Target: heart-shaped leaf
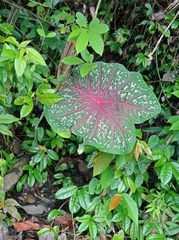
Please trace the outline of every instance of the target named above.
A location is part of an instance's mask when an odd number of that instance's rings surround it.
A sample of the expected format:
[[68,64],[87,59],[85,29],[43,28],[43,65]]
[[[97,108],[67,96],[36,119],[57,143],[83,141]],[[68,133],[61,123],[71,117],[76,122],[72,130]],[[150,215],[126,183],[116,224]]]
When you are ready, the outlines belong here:
[[65,133],[70,131],[75,134],[82,137],[84,144],[92,145],[102,151],[114,154],[127,154],[133,149],[136,138],[136,132],[134,124],[139,124],[151,118],[160,112],[160,105],[156,97],[151,89],[144,81],[140,73],[134,72],[129,72],[123,65],[116,63],[112,63],[96,62],[94,68],[87,76],[82,78],[80,75],[80,66],[74,70],[73,77],[67,83],[67,87],[60,91],[60,96],[64,99],[52,106],[45,106],[45,115],[47,120],[53,129],[63,136]]

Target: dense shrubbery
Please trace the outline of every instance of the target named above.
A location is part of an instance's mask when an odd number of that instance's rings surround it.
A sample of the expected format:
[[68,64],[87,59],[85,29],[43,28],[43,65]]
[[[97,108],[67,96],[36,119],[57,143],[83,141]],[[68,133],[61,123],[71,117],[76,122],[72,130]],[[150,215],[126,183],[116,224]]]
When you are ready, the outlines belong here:
[[[20,156],[26,153],[32,153],[31,160],[23,165],[23,175],[19,177],[15,187],[17,192],[21,192],[25,182],[31,187],[45,183],[50,176],[53,180],[53,185],[59,187],[54,194],[55,199],[68,200],[68,206],[63,213],[68,212],[77,227],[73,231],[73,239],[79,234],[88,236],[93,239],[107,239],[108,234],[113,240],[132,239],[177,239],[179,232],[179,154],[178,150],[179,134],[178,100],[179,96],[179,79],[178,64],[179,60],[178,45],[179,18],[177,10],[179,6],[178,2],[167,5],[165,1],[150,2],[136,1],[119,1],[115,6],[114,2],[106,0],[104,4],[94,1],[81,4],[57,0],[31,1],[18,5],[12,1],[2,0],[0,12],[0,132],[1,136],[0,149],[0,183],[2,187],[0,191],[0,224],[6,221],[10,224],[10,215],[19,221],[21,217],[16,208],[18,204],[14,199],[6,197],[5,190],[3,184],[6,174],[19,160]],[[68,115],[57,106],[57,112],[48,110],[57,103],[69,109],[67,113],[76,116],[70,117],[71,129],[76,135],[71,134],[70,126],[59,126],[58,118]],[[106,147],[109,140],[104,139],[102,124],[106,124],[106,118],[113,145],[115,137],[118,141],[120,155]],[[85,180],[81,184],[72,177],[65,174],[66,170],[74,173],[77,165]],[[117,79],[114,75],[122,71],[121,75],[131,77],[127,79],[123,78],[118,87],[121,98],[117,96]],[[53,209],[49,214],[47,220],[51,221],[62,214],[61,210]],[[54,239],[59,238],[55,227],[51,229],[43,229],[38,232],[38,236],[48,231],[54,233]],[[109,76],[109,85],[102,85],[103,81],[100,74],[106,71]],[[91,126],[88,120],[96,117],[93,128],[87,139],[85,134]],[[74,68],[79,70],[67,84],[73,89],[66,88],[65,85]],[[90,139],[96,135],[103,139],[102,146],[96,141]],[[104,64],[101,73],[96,67],[101,60],[109,64]],[[88,79],[98,73],[99,79],[95,82]],[[114,64],[110,62],[120,63],[125,66]],[[108,103],[105,96],[111,98]],[[137,106],[128,106],[137,102]],[[83,144],[83,138],[89,145]],[[138,80],[140,88],[135,85]],[[138,100],[142,99],[143,103],[139,104]],[[142,76],[146,83],[142,83]],[[100,125],[101,132],[97,132]],[[78,130],[81,124],[83,129]],[[151,94],[153,90],[156,97]],[[132,72],[131,75],[125,68]],[[98,112],[97,118],[94,111]],[[133,79],[135,83],[132,88]],[[137,124],[135,129],[133,123]]]

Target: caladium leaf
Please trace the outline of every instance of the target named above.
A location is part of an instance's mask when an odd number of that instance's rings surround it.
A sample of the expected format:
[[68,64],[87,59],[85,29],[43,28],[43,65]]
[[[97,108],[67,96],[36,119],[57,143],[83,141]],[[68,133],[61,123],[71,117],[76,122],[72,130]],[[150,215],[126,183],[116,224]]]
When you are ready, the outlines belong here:
[[63,100],[52,106],[45,106],[45,115],[48,122],[54,130],[63,136],[67,133],[71,132],[79,136],[83,137],[84,144],[95,146],[100,150],[108,153],[117,154],[127,154],[132,150],[135,143],[136,137],[135,123],[138,124],[146,121],[160,112],[160,105],[156,97],[151,89],[144,81],[140,73],[130,72],[122,65],[117,63],[112,63],[96,62],[92,71],[90,71],[88,75],[82,78],[80,75],[80,65],[74,70],[73,77],[67,83],[67,87],[63,89],[59,93]]

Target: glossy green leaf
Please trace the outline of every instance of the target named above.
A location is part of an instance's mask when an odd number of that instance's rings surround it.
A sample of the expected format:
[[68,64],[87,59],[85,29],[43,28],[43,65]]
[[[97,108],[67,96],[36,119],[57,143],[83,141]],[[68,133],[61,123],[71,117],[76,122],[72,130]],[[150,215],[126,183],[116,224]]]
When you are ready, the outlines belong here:
[[114,172],[112,168],[110,166],[108,167],[102,172],[101,177],[101,182],[100,180],[102,188],[102,189],[106,188],[111,185],[112,180],[114,176]]
[[89,43],[91,47],[92,47],[94,51],[100,55],[102,55],[102,54],[104,50],[104,43],[100,35],[98,34],[93,33],[95,32],[89,32]]
[[138,225],[138,210],[136,202],[128,195],[129,194],[124,193],[122,195],[122,201],[124,201],[125,205],[126,206],[129,217],[131,218],[136,225]]
[[93,172],[93,176],[99,175],[101,173],[108,167],[112,160],[112,155],[107,153],[101,152],[99,152],[94,158],[93,160],[94,164]]
[[72,214],[74,214],[78,212],[80,210],[81,206],[79,202],[79,200],[77,192],[70,197],[69,205],[69,209]]
[[87,30],[83,30],[79,36],[78,37],[76,44],[76,49],[77,53],[79,53],[83,51],[88,45],[89,37],[89,32],[88,34]]
[[27,55],[31,58],[32,62],[33,62],[40,65],[45,66],[46,66],[46,64],[43,58],[39,52],[33,48],[27,47],[26,49]]
[[42,127],[38,127],[37,132],[37,138],[39,142],[41,142],[44,136],[44,128]]
[[7,124],[15,122],[19,120],[20,119],[10,114],[0,114],[0,125],[2,123],[3,124]]
[[138,237],[138,227],[135,223],[131,223],[130,230],[130,234],[129,232],[130,238],[132,240],[137,240],[135,239],[139,240],[137,239]]
[[60,61],[62,62],[69,65],[78,65],[83,63],[85,62],[81,59],[77,57],[73,56],[68,56],[64,58]]
[[87,28],[87,19],[81,12],[77,12],[76,15],[77,18],[76,23],[81,27]]
[[170,130],[179,130],[179,120],[175,122],[174,122],[171,127]]
[[83,188],[79,190],[78,193],[78,199],[81,206],[84,210],[87,210],[89,207],[91,202],[89,193],[87,192],[85,188]]
[[27,182],[30,188],[32,188],[34,186],[35,182],[35,178],[33,174],[30,174],[28,177]]
[[45,105],[51,105],[56,103],[60,101],[62,98],[58,95],[54,93],[45,93],[41,95],[40,95],[38,99],[38,101]]
[[56,192],[55,197],[55,198],[60,199],[65,199],[71,197],[77,190],[78,189],[77,186],[71,185],[72,186],[67,186],[63,187]]
[[0,133],[5,135],[13,137],[11,136],[13,136],[12,133],[6,125],[2,124],[0,124]]
[[47,153],[49,157],[50,158],[57,161],[58,159],[59,161],[59,155],[54,151],[50,149],[49,150],[48,148]]
[[146,240],[166,240],[165,236],[164,235],[156,234],[152,234],[148,236],[147,236]]
[[146,222],[143,227],[143,235],[146,236],[147,236],[151,233],[153,226],[152,222]]
[[35,178],[36,179],[38,184],[42,183],[42,174],[39,169],[35,168],[34,170],[34,174]]
[[44,151],[43,150],[39,150],[36,154],[32,156],[30,163],[31,166],[33,166],[43,160],[43,159],[45,155]]
[[113,240],[124,240],[124,232],[125,231],[121,230],[116,234],[115,233],[112,239]]
[[20,117],[21,119],[26,116],[30,113],[32,112],[30,111],[32,111],[34,106],[33,102],[29,102],[28,104],[24,104],[21,109],[20,112]]
[[17,77],[21,77],[24,73],[26,66],[26,59],[24,58],[15,58],[14,65]]
[[47,221],[49,222],[54,219],[59,215],[59,211],[56,209],[52,209],[54,210],[50,211],[49,215],[48,213]]
[[89,230],[90,236],[93,238],[91,239],[96,239],[97,233],[97,227],[95,222],[91,221],[89,223]]
[[172,167],[171,163],[167,162],[168,163],[165,163],[161,170],[160,177],[163,184],[165,185],[171,180],[172,176]]

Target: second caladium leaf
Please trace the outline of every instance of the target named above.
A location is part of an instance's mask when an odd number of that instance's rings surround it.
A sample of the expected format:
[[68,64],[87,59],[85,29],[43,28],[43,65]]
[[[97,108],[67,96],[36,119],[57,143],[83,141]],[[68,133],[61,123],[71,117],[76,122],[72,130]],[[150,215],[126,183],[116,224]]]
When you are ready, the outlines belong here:
[[147,86],[140,73],[130,72],[122,65],[117,63],[113,63],[95,62],[95,68],[87,76],[82,78],[80,75],[80,67],[78,67],[74,70],[73,77],[67,83],[67,87],[62,89],[59,93],[63,100],[52,106],[45,106],[45,115],[47,120],[53,129],[63,137],[68,136],[72,133],[83,138],[84,144],[92,145],[105,152],[115,154],[128,154],[133,148],[135,143],[136,137],[135,123],[138,124],[147,120],[159,113],[161,108],[159,103],[151,88]]

